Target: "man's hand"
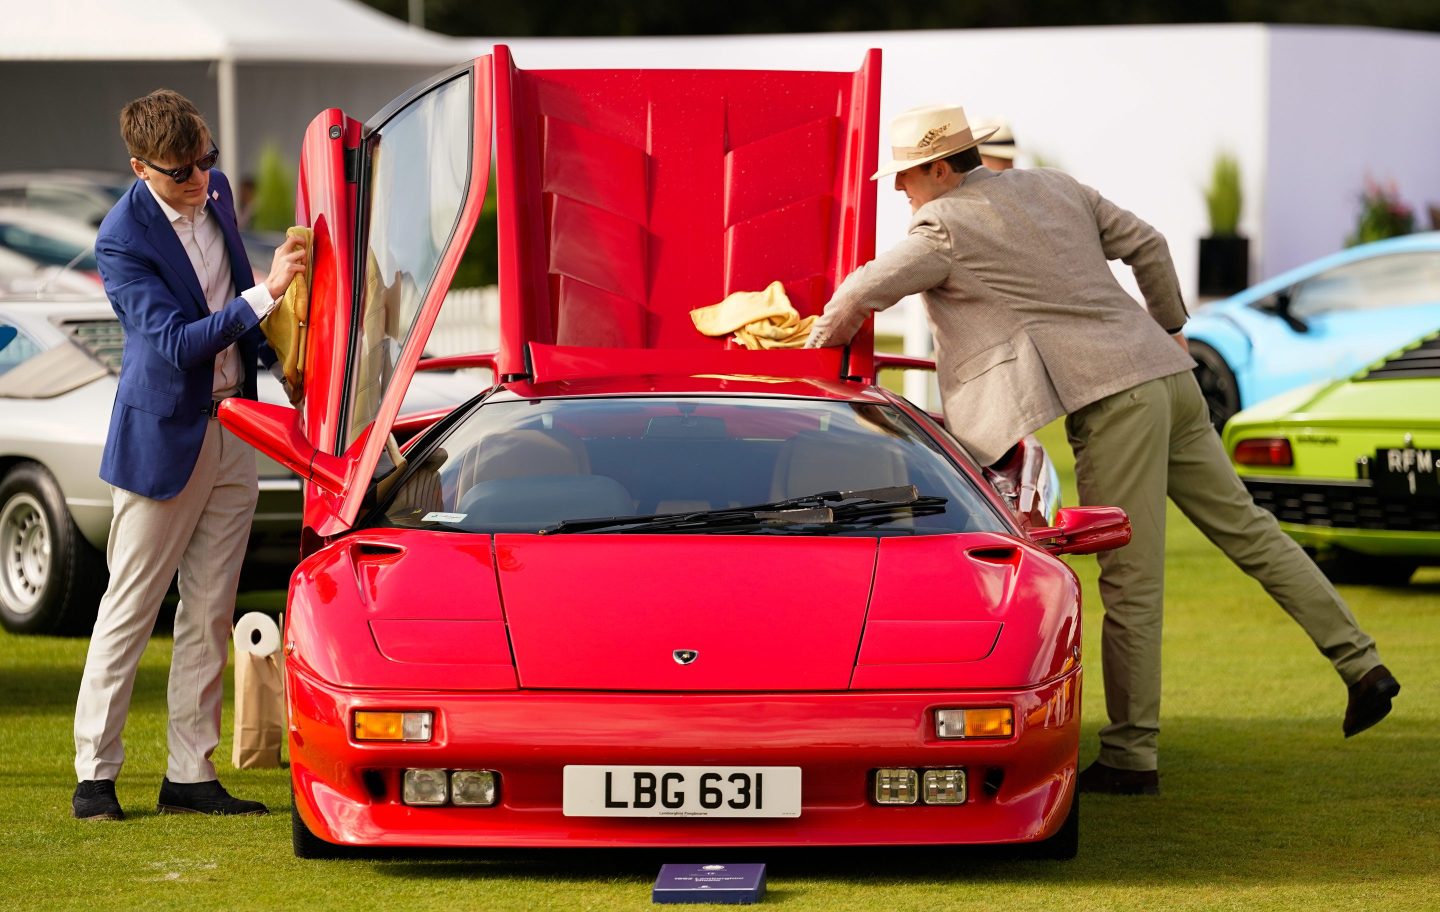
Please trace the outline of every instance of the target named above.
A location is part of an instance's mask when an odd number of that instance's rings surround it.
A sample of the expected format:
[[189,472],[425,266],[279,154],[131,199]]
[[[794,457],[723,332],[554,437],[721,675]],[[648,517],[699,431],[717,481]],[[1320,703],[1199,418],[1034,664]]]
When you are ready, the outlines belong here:
[[1183,332],[1179,332],[1172,334],[1172,337],[1180,347],[1184,351],[1188,354],[1188,342]]
[[283,388],[291,405],[298,407],[303,397],[303,384],[299,383],[292,385],[288,378],[281,377],[281,383]]
[[295,277],[306,269],[306,256],[304,244],[299,238],[289,237],[275,252],[270,272],[264,283],[272,298],[278,301],[284,294]]

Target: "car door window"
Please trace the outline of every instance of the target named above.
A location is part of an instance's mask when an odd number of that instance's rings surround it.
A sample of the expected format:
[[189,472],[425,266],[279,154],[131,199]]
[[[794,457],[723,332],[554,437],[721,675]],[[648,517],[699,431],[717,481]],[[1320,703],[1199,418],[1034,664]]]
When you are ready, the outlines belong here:
[[13,323],[0,319],[0,377],[4,374],[40,353],[41,349],[34,341],[19,331]]
[[1440,301],[1440,252],[1416,252],[1372,257],[1333,268],[1298,284],[1291,293],[1290,311],[1295,316],[1308,319],[1335,311],[1354,310],[1374,310],[1436,301]]
[[363,282],[354,327],[353,352],[344,448],[348,448],[374,420],[394,374],[394,368],[456,226],[468,187],[472,129],[470,80],[462,76],[404,109],[369,137],[367,151],[371,165],[367,176],[368,230],[363,250]]

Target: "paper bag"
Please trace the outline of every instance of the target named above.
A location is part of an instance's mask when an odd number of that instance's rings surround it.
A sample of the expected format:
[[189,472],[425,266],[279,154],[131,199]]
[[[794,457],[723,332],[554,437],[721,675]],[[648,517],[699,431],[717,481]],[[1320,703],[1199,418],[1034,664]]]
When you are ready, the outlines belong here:
[[232,761],[235,769],[276,768],[281,765],[281,753],[285,730],[285,705],[281,654],[278,650],[262,657],[245,650],[237,650],[235,657],[235,699]]

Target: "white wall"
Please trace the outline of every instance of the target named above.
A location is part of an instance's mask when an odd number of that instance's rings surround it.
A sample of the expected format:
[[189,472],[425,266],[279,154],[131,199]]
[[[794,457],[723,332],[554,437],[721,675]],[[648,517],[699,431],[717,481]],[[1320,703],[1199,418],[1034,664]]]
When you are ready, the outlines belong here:
[[1271,29],[1271,114],[1268,125],[1270,153],[1262,230],[1266,242],[1259,272],[1268,277],[1339,248],[1354,226],[1366,174],[1396,182],[1402,198],[1416,209],[1416,228],[1431,228],[1426,205],[1440,202],[1440,36],[1362,29],[1280,28]]
[[[1246,199],[1240,228],[1251,238],[1252,279],[1257,281],[1336,250],[1354,226],[1364,174],[1396,179],[1403,197],[1417,209],[1417,227],[1430,227],[1424,206],[1440,198],[1440,35],[1374,29],[1248,25],[1202,25],[663,38],[508,40],[521,68],[701,67],[846,70],[858,67],[865,48],[883,49],[882,121],[908,107],[940,100],[960,102],[972,117],[1001,116],[1011,120],[1022,148],[1071,173],[1155,225],[1168,237],[1183,289],[1194,299],[1198,241],[1209,230],[1202,192],[1216,153],[1225,148],[1239,157]],[[882,247],[903,233],[908,213],[901,199],[887,189],[880,194],[878,231]],[[470,52],[484,54],[497,39],[471,39]]]
[[[1229,147],[1239,158],[1251,200],[1259,200],[1265,150],[1266,29],[1258,25],[1222,26],[982,30],[682,38],[473,40],[472,53],[486,53],[495,41],[510,44],[518,67],[535,69],[624,67],[853,70],[867,48],[882,48],[882,122],[909,107],[939,101],[958,101],[972,118],[995,116],[1010,119],[1021,148],[1061,167],[1158,227],[1169,239],[1184,289],[1194,290],[1198,238],[1209,231],[1202,194],[1216,150]],[[878,242],[882,249],[903,234],[909,215],[904,199],[885,181],[878,206]],[[1260,247],[1258,207],[1250,206],[1242,222]],[[882,161],[889,141],[881,137]]]

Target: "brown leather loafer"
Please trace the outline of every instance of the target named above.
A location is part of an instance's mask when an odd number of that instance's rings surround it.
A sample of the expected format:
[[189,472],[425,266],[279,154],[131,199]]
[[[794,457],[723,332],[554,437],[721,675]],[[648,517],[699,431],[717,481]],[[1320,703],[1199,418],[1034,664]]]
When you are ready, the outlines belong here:
[[1390,713],[1392,706],[1392,700],[1401,690],[1400,684],[1384,665],[1377,665],[1348,689],[1349,696],[1342,728],[1345,737],[1350,737],[1375,725]]
[[1144,771],[1120,769],[1108,766],[1096,760],[1080,773],[1077,779],[1077,786],[1080,792],[1122,795],[1158,795],[1160,790],[1157,770]]

